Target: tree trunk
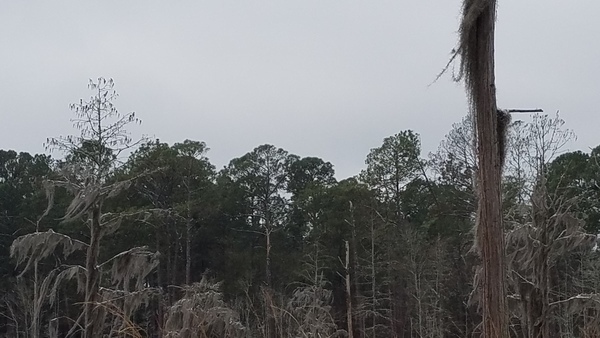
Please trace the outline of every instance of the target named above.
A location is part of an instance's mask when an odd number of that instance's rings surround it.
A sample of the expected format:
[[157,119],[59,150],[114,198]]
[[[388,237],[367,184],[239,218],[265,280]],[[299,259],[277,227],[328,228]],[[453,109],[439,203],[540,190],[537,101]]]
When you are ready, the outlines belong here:
[[354,338],[353,331],[353,326],[352,303],[351,285],[350,274],[350,249],[349,242],[345,240],[346,251],[345,264],[346,300],[347,329],[349,338]]
[[502,224],[501,201],[501,179],[502,163],[501,154],[504,150],[500,144],[503,139],[498,128],[498,111],[496,105],[496,95],[494,65],[494,41],[497,0],[463,0],[463,15],[460,31],[460,43],[458,51],[461,55],[461,73],[465,78],[466,86],[476,127],[475,133],[477,145],[478,169],[477,183],[478,193],[477,228],[477,244],[482,261],[482,265],[477,286],[480,292],[480,304],[482,311],[482,336],[488,338],[501,338],[508,337],[508,317],[506,299],[506,283],[504,243],[504,233]]
[[186,255],[185,280],[186,285],[190,285],[191,283],[191,221],[188,217],[188,219],[186,223]]
[[185,274],[186,285],[191,285],[191,232],[192,228],[191,211],[191,189],[189,181],[189,178],[191,174],[191,168],[190,168],[187,179],[185,184],[187,191],[187,200],[186,207],[187,211],[186,218],[186,261]]
[[[350,283],[350,291],[348,294],[350,297],[350,308],[349,310],[352,316],[353,316],[361,306],[360,288],[359,288],[357,275],[358,273],[358,264],[357,251],[358,243],[356,230],[355,213],[353,202],[349,201],[350,220],[348,223],[351,228],[351,241],[348,245],[348,263],[347,271]],[[352,326],[355,331],[352,334],[358,337],[365,337],[366,333],[366,320],[365,316],[358,316],[358,327]],[[352,302],[352,298],[356,301],[357,302]]]
[[[481,288],[482,292],[483,326],[484,337],[508,337],[506,304],[504,236],[502,221],[501,205],[500,172],[500,163],[495,142],[496,113],[495,104],[488,105],[487,102],[481,105],[481,110],[477,112],[478,129],[477,127],[479,167],[479,203],[478,210],[477,239],[482,261]],[[489,87],[491,93],[494,87]]]
[[100,245],[100,218],[101,214],[99,205],[92,209],[91,217],[90,232],[91,236],[89,245],[86,256],[86,278],[85,301],[84,307],[85,319],[85,338],[100,337],[102,327],[96,324],[98,310],[96,308],[99,297],[99,276],[97,267]]
[[272,281],[271,270],[271,259],[270,255],[271,251],[271,231],[269,226],[265,231],[266,245],[266,251],[265,272],[266,284],[270,289]]
[[270,223],[267,219],[267,222],[265,231],[266,243],[266,259],[265,263],[266,283],[266,292],[268,293],[267,302],[267,338],[273,338],[277,337],[277,328],[275,318],[273,299],[272,285],[271,266],[271,230]]
[[477,50],[476,73],[481,82],[474,86],[474,102],[479,166],[478,179],[479,197],[478,210],[477,239],[482,261],[481,289],[482,293],[481,300],[483,323],[482,330],[484,338],[501,338],[508,337],[508,329],[505,279],[506,275],[505,270],[504,235],[502,223],[501,200],[501,171],[502,161],[499,156],[498,141],[501,136],[497,134],[497,113],[494,68],[494,41],[495,1],[492,0],[477,20],[477,30],[476,34]]
[[372,219],[370,228],[371,234],[371,245],[370,249],[371,259],[371,298],[372,304],[371,303],[372,316],[371,314],[372,320],[372,338],[376,338],[377,316],[378,318],[377,309],[377,291],[376,280],[375,243],[374,223]]
[[[156,269],[157,279],[157,286],[162,292],[158,296],[157,308],[155,325],[158,337],[162,337],[162,332],[164,317],[164,301],[165,293],[163,287],[163,277],[162,273],[163,269],[161,262],[159,259]],[[156,252],[161,252],[160,240],[161,238],[160,228],[157,224],[155,234]]]
[[39,337],[39,317],[41,309],[41,303],[39,292],[39,284],[38,261],[36,260],[34,264],[34,292],[32,308],[32,319],[31,328],[30,333],[31,331],[31,337]]

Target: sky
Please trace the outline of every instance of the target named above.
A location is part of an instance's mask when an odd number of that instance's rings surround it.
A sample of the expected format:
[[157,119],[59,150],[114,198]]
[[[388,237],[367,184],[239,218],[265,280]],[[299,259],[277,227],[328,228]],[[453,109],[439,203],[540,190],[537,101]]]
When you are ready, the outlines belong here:
[[[447,75],[432,84],[456,44],[461,5],[460,0],[372,1],[287,0],[137,1],[29,0],[0,2],[0,148],[41,154],[46,138],[77,133],[71,126],[69,105],[93,94],[87,88],[88,78],[111,77],[120,96],[115,103],[120,112],[135,111],[143,123],[131,130],[134,137],[144,134],[170,144],[188,139],[206,142],[210,150],[208,156],[218,169],[262,144],[270,143],[300,156],[317,156],[334,164],[338,179],[358,174],[370,149],[380,146],[384,138],[410,128],[421,135],[423,155],[435,150],[452,125],[468,113],[464,87]],[[551,115],[557,111],[579,138],[567,149],[588,151],[599,144],[600,74],[600,24],[597,20],[600,2],[592,0],[499,0],[496,34],[496,80],[499,108],[541,108]]]

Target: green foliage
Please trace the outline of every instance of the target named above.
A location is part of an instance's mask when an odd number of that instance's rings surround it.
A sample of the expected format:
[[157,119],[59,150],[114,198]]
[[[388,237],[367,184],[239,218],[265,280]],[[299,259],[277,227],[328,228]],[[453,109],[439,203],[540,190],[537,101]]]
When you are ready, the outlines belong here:
[[[64,152],[64,158],[57,163],[47,156],[0,150],[0,258],[0,319],[24,332],[32,326],[35,309],[41,310],[40,326],[66,335],[81,314],[77,305],[84,303],[95,281],[95,327],[109,335],[117,332],[176,337],[194,335],[243,337],[266,335],[268,331],[282,337],[345,336],[349,303],[355,337],[388,336],[463,337],[476,335],[479,319],[476,308],[468,306],[477,259],[470,253],[476,201],[474,175],[477,169],[471,119],[456,124],[428,161],[421,159],[419,134],[408,130],[386,138],[366,156],[366,168],[356,177],[337,182],[333,164],[317,157],[301,157],[269,144],[256,147],[217,172],[207,156],[209,150],[205,142],[188,140],[171,145],[157,140],[136,144],[122,128],[137,119],[133,114],[120,115],[111,102],[116,98],[111,80],[91,84],[95,96],[73,106],[80,135],[54,139],[47,143]],[[551,270],[552,312],[564,333],[567,317],[580,322],[600,312],[592,303],[600,293],[595,235],[600,229],[598,182],[600,146],[589,153],[579,151],[560,154],[560,147],[573,135],[562,129],[564,122],[557,117],[536,116],[530,123],[516,121],[511,127],[511,149],[504,172],[503,195],[510,264],[511,292],[537,296],[539,289],[526,287],[518,278],[539,279],[538,263],[544,261]],[[539,218],[531,196],[538,177],[543,177],[549,218]],[[350,299],[346,297],[345,242],[349,244]],[[85,125],[84,118],[99,117],[106,135]],[[120,153],[135,148],[125,162],[121,162]],[[15,335],[9,325],[0,334]],[[514,324],[523,319],[514,312]]]
[[330,162],[324,162],[322,159],[314,157],[309,157],[301,158],[294,156],[290,156],[289,162],[292,162],[289,166],[289,181],[286,189],[296,197],[303,193],[306,190],[316,186],[328,186],[336,183],[333,166]]
[[[9,250],[13,241],[20,235],[35,231],[37,221],[44,212],[47,205],[43,181],[52,175],[52,159],[45,155],[31,155],[27,153],[18,153],[14,151],[0,150],[0,257],[9,257]],[[0,289],[9,290],[8,285],[3,284],[12,282],[11,278],[14,274],[14,262],[8,259],[0,260]],[[40,231],[52,227],[57,228],[57,222],[52,219],[58,217],[56,211],[50,211],[50,215],[39,222],[38,227]],[[63,204],[62,195],[54,201],[59,205]]]
[[548,187],[548,191],[556,198],[560,198],[564,200],[569,200],[574,199],[572,208],[578,218],[584,221],[586,230],[592,233],[598,233],[600,230],[600,189],[598,185],[600,181],[599,148],[597,147],[588,154],[579,151],[563,154],[557,157],[548,167],[547,181]]
[[366,161],[367,168],[361,172],[360,178],[377,192],[380,199],[383,203],[389,205],[391,215],[387,215],[388,219],[398,223],[403,216],[401,210],[401,194],[407,184],[413,179],[422,173],[422,164],[420,158],[420,142],[419,135],[408,129],[390,137],[384,139],[382,146],[372,149],[368,155]]

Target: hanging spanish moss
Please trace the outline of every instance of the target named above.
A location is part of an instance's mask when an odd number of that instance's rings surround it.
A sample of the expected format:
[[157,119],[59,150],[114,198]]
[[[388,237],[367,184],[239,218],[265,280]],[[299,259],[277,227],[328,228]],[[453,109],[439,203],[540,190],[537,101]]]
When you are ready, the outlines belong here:
[[458,79],[463,79],[466,85],[468,94],[472,105],[476,103],[487,90],[484,86],[491,83],[486,83],[482,75],[491,69],[492,81],[492,86],[494,81],[493,74],[494,60],[493,56],[494,50],[494,39],[496,12],[496,0],[464,0],[463,5],[463,14],[459,32],[459,43],[456,52],[461,56],[460,69]]

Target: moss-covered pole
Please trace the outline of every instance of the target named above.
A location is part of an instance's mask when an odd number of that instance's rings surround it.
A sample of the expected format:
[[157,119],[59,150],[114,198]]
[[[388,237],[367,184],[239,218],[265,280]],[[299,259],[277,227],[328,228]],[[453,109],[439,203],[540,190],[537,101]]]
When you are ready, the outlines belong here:
[[477,180],[478,200],[476,242],[481,258],[481,268],[478,274],[477,283],[482,314],[482,336],[488,338],[508,338],[508,313],[506,301],[506,281],[504,239],[501,206],[501,178],[504,149],[500,149],[503,145],[504,129],[499,128],[503,112],[497,109],[496,102],[495,72],[494,65],[494,42],[497,0],[463,0],[463,15],[460,30],[460,39],[457,51],[461,57],[461,76],[464,80],[475,123],[475,135],[477,144],[478,170]]

